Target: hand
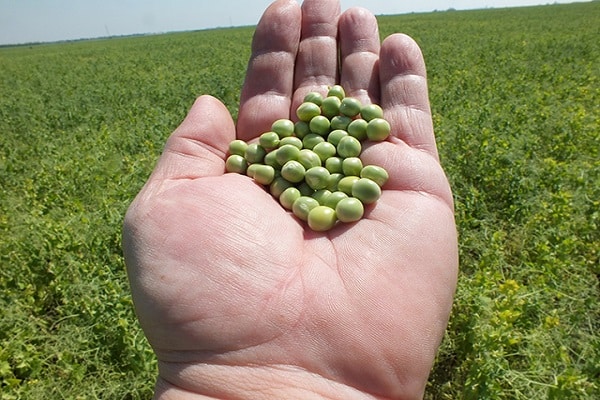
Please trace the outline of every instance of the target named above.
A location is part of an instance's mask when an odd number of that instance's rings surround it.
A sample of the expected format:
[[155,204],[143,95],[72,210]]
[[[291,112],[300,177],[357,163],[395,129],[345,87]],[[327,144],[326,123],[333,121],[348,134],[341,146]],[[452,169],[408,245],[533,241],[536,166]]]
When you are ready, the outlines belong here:
[[[339,0],[305,0],[301,9],[294,1],[278,0],[267,9],[257,27],[245,83],[243,87],[237,127],[223,104],[208,95],[198,98],[185,119],[169,139],[154,172],[129,208],[124,225],[124,250],[135,306],[141,325],[158,358],[160,368],[155,398],[343,399],[422,398],[427,378],[448,320],[456,282],[458,258],[451,190],[437,156],[428,97],[425,66],[418,45],[405,35],[392,35],[380,44],[376,18],[364,9],[351,9],[340,15]],[[314,233],[283,208],[261,187],[244,175],[224,173],[224,161],[230,140],[255,138],[279,118],[295,118],[293,111],[308,91],[326,92],[328,85],[342,84],[350,96],[381,105],[394,130],[389,140],[366,147],[361,156],[366,164],[382,165],[391,175],[380,200],[366,210],[365,218],[354,224],[337,226],[326,233]]]

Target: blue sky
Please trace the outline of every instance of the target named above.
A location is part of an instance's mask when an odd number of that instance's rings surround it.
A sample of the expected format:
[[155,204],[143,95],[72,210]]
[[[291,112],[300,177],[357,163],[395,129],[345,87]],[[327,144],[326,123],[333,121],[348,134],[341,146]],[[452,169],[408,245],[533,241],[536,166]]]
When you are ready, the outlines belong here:
[[[209,28],[248,25],[255,25],[266,7],[270,4],[272,0],[218,0],[214,1],[198,0],[0,0],[0,44],[9,44],[90,38],[106,36],[193,30]],[[553,3],[570,3],[574,0],[559,1],[527,0],[430,0],[412,1],[386,0],[341,0],[343,10],[353,6],[361,6],[369,9],[375,14],[397,14],[438,10],[520,6]]]

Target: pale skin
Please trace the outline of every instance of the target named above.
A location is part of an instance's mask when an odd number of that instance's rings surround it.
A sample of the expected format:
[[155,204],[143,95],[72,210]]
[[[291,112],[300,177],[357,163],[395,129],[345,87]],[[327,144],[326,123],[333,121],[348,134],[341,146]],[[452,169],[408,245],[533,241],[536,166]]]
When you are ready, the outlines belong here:
[[[223,103],[210,96],[199,96],[181,125],[171,135],[151,177],[128,209],[124,224],[123,245],[136,311],[142,327],[158,358],[159,370],[155,399],[418,399],[424,396],[427,379],[448,320],[457,278],[458,254],[451,190],[438,158],[428,97],[425,65],[419,46],[407,36],[396,33],[380,43],[376,19],[369,11],[355,7],[341,14],[339,0],[304,0],[302,7],[290,0],[277,0],[265,12],[258,25],[242,93],[237,126]],[[355,224],[342,224],[325,233],[314,232],[278,204],[265,189],[244,175],[225,173],[224,166],[228,145],[233,139],[253,140],[279,118],[296,118],[293,112],[310,90],[326,93],[328,85],[342,84],[350,96],[381,105],[393,131],[387,141],[367,146],[361,156],[365,164],[384,166],[391,176],[378,203],[368,206],[364,218]]]

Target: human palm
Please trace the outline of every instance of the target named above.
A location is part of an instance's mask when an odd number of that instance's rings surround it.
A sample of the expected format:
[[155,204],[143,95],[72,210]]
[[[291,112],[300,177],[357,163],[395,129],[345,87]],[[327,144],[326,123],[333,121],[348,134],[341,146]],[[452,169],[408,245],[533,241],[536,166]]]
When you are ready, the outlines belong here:
[[[153,174],[128,210],[124,227],[124,248],[135,304],[142,327],[160,362],[156,397],[173,398],[420,398],[447,321],[456,282],[457,250],[451,193],[437,155],[427,94],[424,63],[417,45],[405,35],[390,35],[380,47],[376,19],[363,9],[352,9],[340,15],[338,1],[305,0],[301,10],[294,1],[278,0],[268,9],[258,25],[241,100],[237,128],[225,106],[210,96],[201,96],[169,140]],[[351,96],[381,105],[394,130],[388,141],[366,146],[361,156],[365,163],[383,166],[391,174],[379,202],[366,208],[365,217],[355,224],[340,224],[326,233],[313,232],[276,202],[265,190],[246,176],[223,173],[228,143],[235,138],[253,140],[278,118],[290,118],[307,91],[321,91],[340,82]]]

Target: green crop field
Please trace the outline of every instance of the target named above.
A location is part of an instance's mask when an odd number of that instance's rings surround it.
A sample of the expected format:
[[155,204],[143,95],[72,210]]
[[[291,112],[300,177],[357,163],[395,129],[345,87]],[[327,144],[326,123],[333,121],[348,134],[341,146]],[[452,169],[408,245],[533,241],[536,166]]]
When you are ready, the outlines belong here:
[[[441,158],[454,190],[460,243],[461,271],[451,321],[429,381],[426,399],[600,399],[600,17],[600,2],[592,2],[522,8],[440,12],[379,17],[382,36],[401,31],[413,36],[423,49],[428,67],[430,95]],[[0,399],[145,399],[151,397],[156,371],[153,355],[134,317],[121,250],[121,224],[126,208],[148,176],[170,132],[177,126],[198,94],[215,94],[236,115],[253,29],[249,27],[137,37],[0,48]]]

